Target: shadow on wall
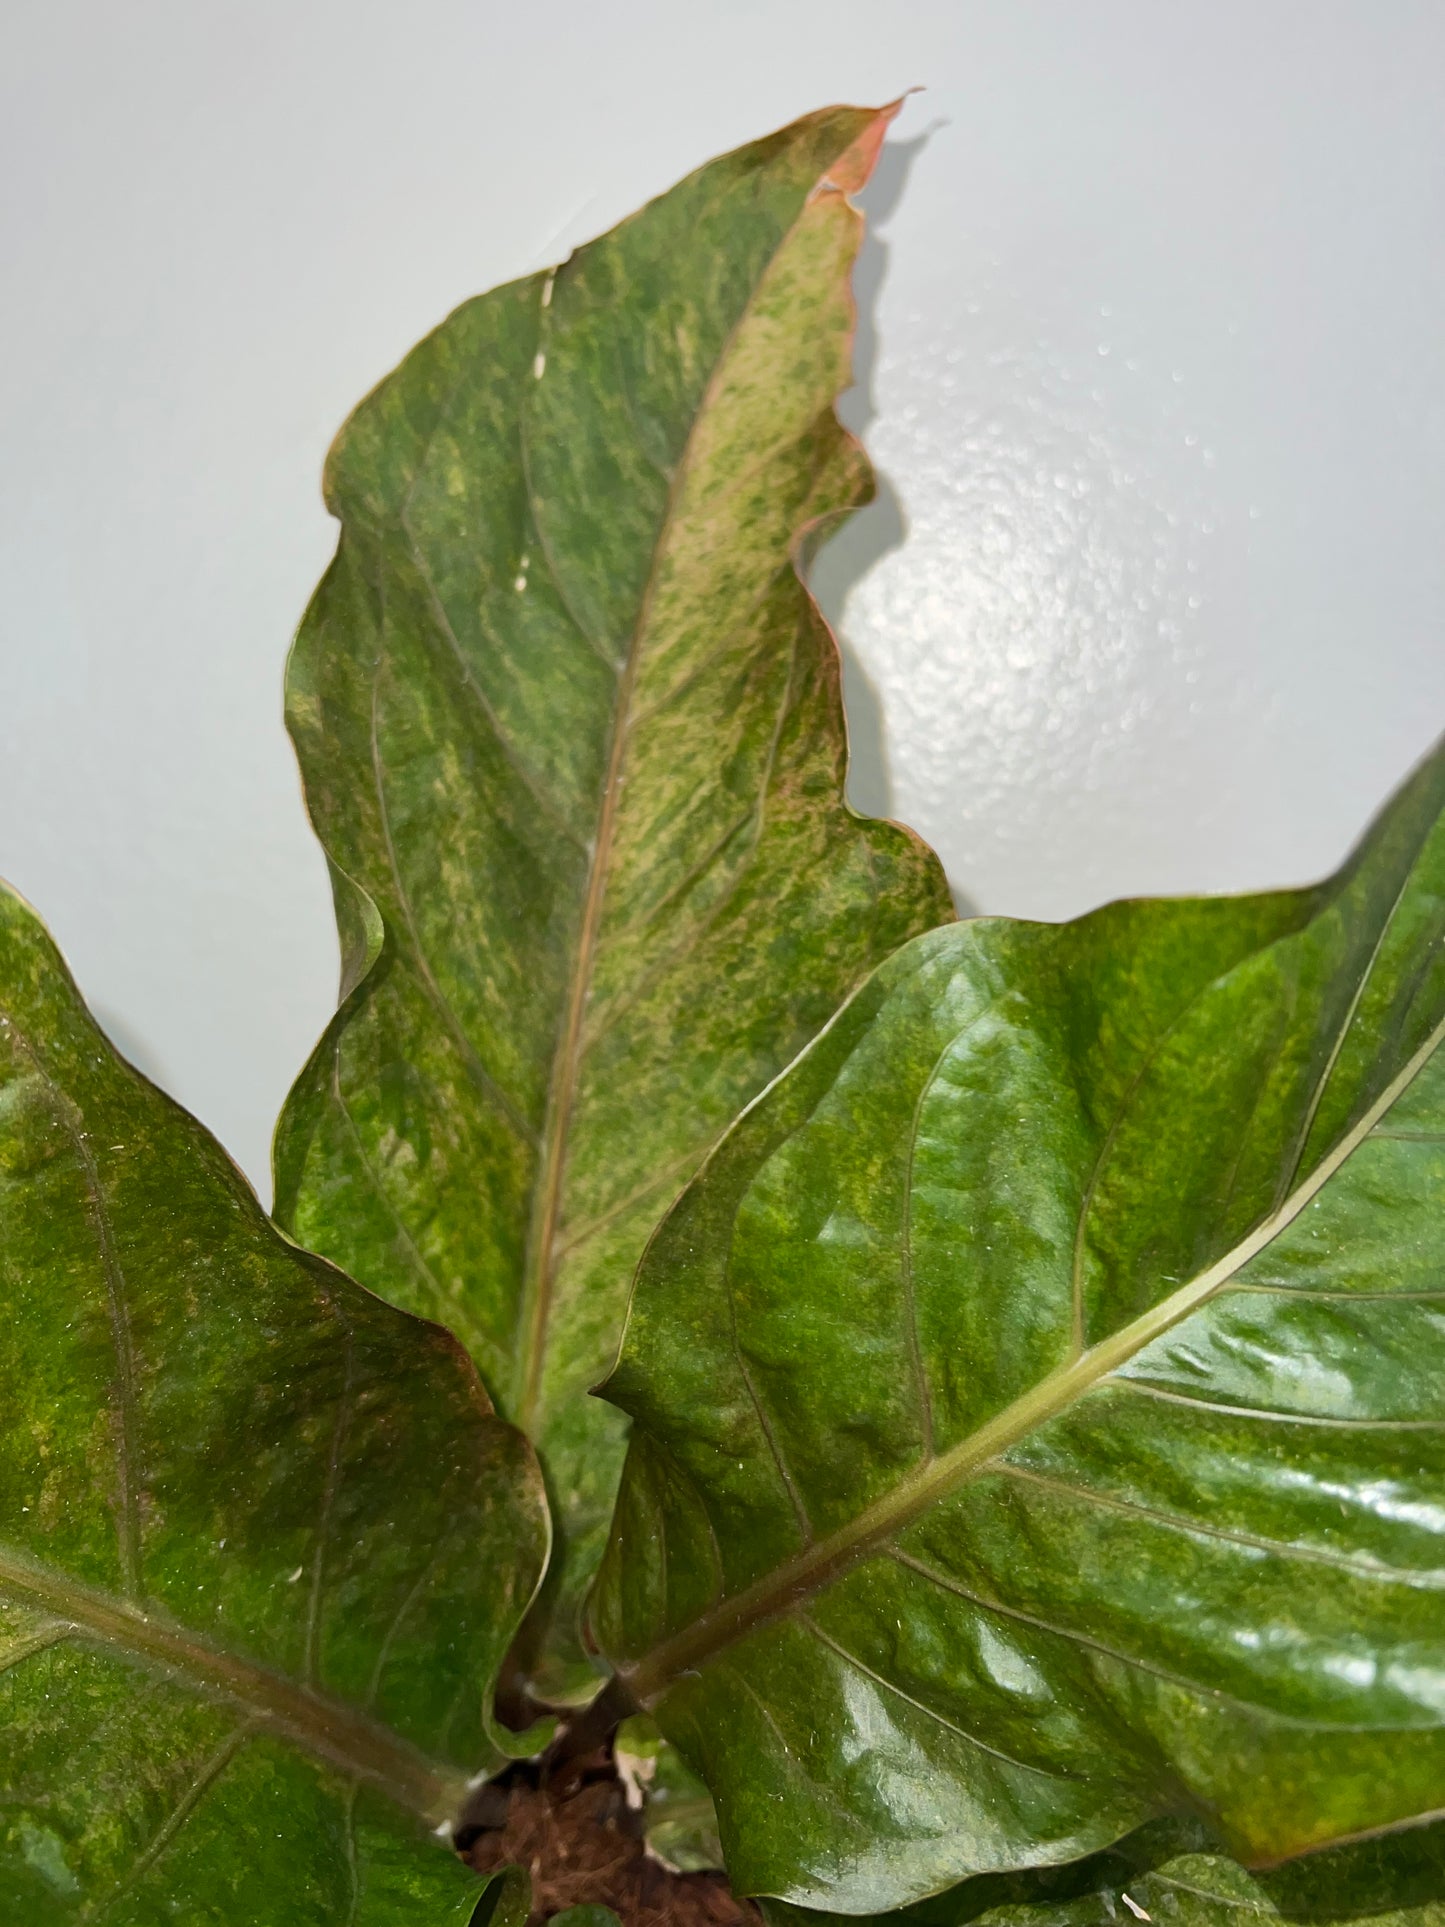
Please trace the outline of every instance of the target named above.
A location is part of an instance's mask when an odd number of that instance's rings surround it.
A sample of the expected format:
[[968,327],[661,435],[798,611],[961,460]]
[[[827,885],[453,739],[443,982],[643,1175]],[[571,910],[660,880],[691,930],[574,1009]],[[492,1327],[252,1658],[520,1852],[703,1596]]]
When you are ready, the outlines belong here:
[[91,1015],[108,1040],[126,1061],[160,1089],[169,1094],[171,1090],[169,1077],[158,1055],[130,1023],[105,1005],[90,1003]]
[[[882,707],[874,687],[846,639],[843,617],[850,592],[885,555],[902,546],[908,533],[901,502],[888,477],[876,471],[876,495],[872,503],[849,518],[837,534],[822,546],[808,572],[809,586],[840,644],[850,748],[848,801],[867,816],[891,816],[892,792]],[[856,199],[867,223],[854,274],[857,325],[854,350],[854,382],[839,401],[838,412],[847,427],[862,439],[876,414],[872,390],[879,348],[876,307],[888,264],[888,250],[878,231],[900,202],[914,163],[944,121],[936,121],[911,140],[886,142],[872,178]],[[959,915],[973,914],[969,904],[958,900]]]

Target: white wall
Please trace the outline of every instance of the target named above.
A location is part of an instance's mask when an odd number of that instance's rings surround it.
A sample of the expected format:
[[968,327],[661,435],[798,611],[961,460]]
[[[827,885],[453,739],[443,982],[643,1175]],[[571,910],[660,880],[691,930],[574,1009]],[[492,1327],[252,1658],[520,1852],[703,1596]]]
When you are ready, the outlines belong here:
[[1436,0],[753,0],[677,6],[676,0],[245,0],[9,0],[0,71],[0,867],[47,915],[91,998],[131,1053],[209,1122],[263,1185],[270,1120],[332,1003],[335,953],[323,867],[304,822],[279,697],[287,637],[333,542],[316,486],[324,445],[352,402],[459,298],[560,255],[707,157],[833,99],[881,99],[920,81],[872,199],[884,225],[864,264],[873,449],[892,493],[822,564],[828,599],[863,570],[847,606],[859,800],[892,804],[938,844],[961,896],[983,908],[1058,917],[1125,891],[1243,888],[1308,878],[1336,861],[1384,794],[1445,724],[1445,266],[1443,262],[1445,8]]

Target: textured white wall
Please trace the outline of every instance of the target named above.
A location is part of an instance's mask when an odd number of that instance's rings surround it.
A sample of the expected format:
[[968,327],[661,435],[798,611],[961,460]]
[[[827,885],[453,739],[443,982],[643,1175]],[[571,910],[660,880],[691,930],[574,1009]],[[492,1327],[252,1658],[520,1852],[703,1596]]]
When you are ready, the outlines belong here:
[[0,867],[47,915],[93,1001],[131,1053],[213,1126],[263,1185],[270,1120],[332,1003],[335,953],[323,867],[304,822],[279,704],[285,643],[333,541],[316,489],[323,448],[351,403],[459,298],[559,256],[704,159],[817,105],[923,83],[869,198],[882,225],[864,263],[866,392],[853,398],[889,492],[820,565],[826,600],[847,597],[857,800],[891,805],[938,844],[962,898],[986,909],[1058,917],[1122,892],[1243,888],[1308,878],[1335,862],[1384,794],[1445,724],[1445,511],[1444,8],[1435,0],[742,0],[678,7],[673,0],[386,0],[9,0],[0,84]]

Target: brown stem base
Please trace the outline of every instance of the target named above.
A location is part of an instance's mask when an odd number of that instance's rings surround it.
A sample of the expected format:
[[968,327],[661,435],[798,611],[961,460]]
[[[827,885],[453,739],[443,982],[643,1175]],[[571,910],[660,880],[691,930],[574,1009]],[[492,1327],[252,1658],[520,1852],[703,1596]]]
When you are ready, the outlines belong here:
[[585,1756],[570,1751],[559,1772],[548,1774],[545,1760],[521,1764],[487,1790],[488,1802],[477,1810],[477,1820],[458,1837],[458,1847],[472,1866],[485,1873],[521,1865],[532,1878],[532,1927],[571,1906],[600,1904],[613,1909],[625,1927],[762,1927],[753,1903],[735,1897],[722,1873],[677,1873],[649,1854],[643,1835],[641,1813],[630,1806],[607,1746]]

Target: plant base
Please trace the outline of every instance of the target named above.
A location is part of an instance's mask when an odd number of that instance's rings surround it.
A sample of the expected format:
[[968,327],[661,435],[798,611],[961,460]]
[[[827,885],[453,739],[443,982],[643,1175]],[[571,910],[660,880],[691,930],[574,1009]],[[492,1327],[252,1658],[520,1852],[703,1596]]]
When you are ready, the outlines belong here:
[[490,1872],[519,1865],[531,1875],[532,1927],[573,1906],[600,1905],[612,1908],[625,1927],[758,1927],[761,1916],[753,1904],[734,1895],[722,1872],[678,1873],[650,1854],[643,1837],[640,1812],[630,1806],[608,1748],[545,1778],[538,1762],[522,1762],[489,1788],[488,1822],[458,1839],[463,1856],[477,1871]]

